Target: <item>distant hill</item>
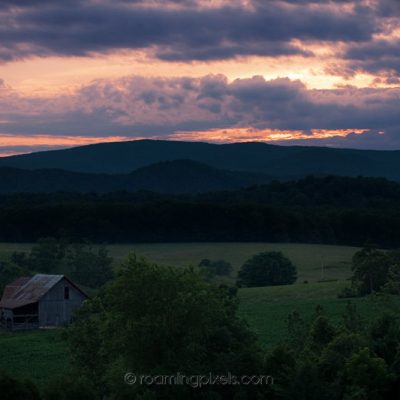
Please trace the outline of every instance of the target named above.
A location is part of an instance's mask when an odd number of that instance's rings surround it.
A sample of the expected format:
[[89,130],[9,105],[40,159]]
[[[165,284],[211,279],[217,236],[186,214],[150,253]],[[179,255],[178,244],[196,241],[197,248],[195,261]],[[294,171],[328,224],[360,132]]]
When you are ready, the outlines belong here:
[[197,142],[157,141],[146,140],[139,141],[104,143],[54,151],[48,151],[10,157],[0,158],[0,166],[5,166],[26,169],[60,169],[78,172],[92,173],[125,174],[142,167],[165,161],[180,160],[191,160],[223,170],[257,172],[283,179],[300,178],[307,175],[330,175],[384,177],[393,180],[400,181],[400,151],[378,151],[292,146],[278,146],[261,143],[238,143],[221,145]]
[[166,193],[196,193],[220,190],[232,190],[251,185],[269,182],[271,178],[261,173],[235,172],[217,169],[204,164],[189,160],[177,160],[157,163],[146,167],[140,168],[128,174],[94,174],[52,169],[26,170],[7,167],[0,167],[0,193],[32,192],[33,193],[62,191],[67,192],[79,192],[83,193],[94,192],[101,193],[117,191],[136,191],[143,190]]

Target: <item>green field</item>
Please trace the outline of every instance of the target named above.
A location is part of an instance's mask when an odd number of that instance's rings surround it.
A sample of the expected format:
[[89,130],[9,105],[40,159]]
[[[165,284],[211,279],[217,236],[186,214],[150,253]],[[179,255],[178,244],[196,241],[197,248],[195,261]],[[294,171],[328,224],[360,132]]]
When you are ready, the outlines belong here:
[[68,346],[63,334],[62,330],[49,330],[43,331],[39,331],[12,333],[0,333],[0,369],[8,371],[14,375],[33,379],[40,387],[52,376],[62,375],[69,368]]
[[398,298],[382,296],[370,296],[362,298],[342,299],[336,298],[339,291],[349,284],[345,281],[337,281],[275,287],[243,289],[239,290],[240,306],[240,314],[249,324],[252,330],[258,335],[261,344],[266,350],[279,343],[284,342],[287,331],[287,316],[294,311],[298,311],[306,321],[311,319],[315,312],[317,304],[323,307],[324,313],[338,325],[342,323],[342,316],[345,311],[348,301],[355,305],[357,310],[363,319],[367,322],[384,311],[394,309],[399,310],[400,302]]
[[[339,324],[348,300],[337,299],[337,294],[349,283],[348,279],[351,275],[351,258],[357,248],[320,245],[253,243],[227,243],[205,244],[188,243],[190,244],[147,244],[115,245],[109,246],[110,253],[116,259],[116,263],[121,262],[131,251],[159,264],[180,266],[197,265],[202,258],[217,259],[224,259],[231,262],[236,272],[245,260],[259,252],[269,250],[281,251],[297,265],[299,278],[296,284],[288,286],[257,288],[244,288],[239,290],[240,314],[257,334],[263,347],[267,349],[285,339],[287,316],[296,309],[308,320],[313,315],[316,305],[320,304],[328,315]],[[0,335],[0,367],[22,375],[31,377],[40,384],[49,376],[61,373],[68,368],[68,355],[67,346],[59,331],[36,332]],[[352,300],[363,317],[367,320],[384,309],[391,307],[392,300],[386,300],[376,297],[362,298]],[[0,257],[5,258],[14,250],[29,250],[30,245],[8,244],[0,244]]]
[[[298,282],[308,281],[315,282],[324,279],[345,279],[351,276],[350,265],[352,256],[359,249],[352,247],[306,244],[254,243],[165,243],[161,244],[135,244],[113,245],[107,246],[116,263],[120,262],[127,257],[130,252],[146,258],[150,261],[164,265],[183,266],[196,265],[204,258],[215,259],[225,259],[232,264],[236,272],[245,261],[253,255],[263,251],[280,251],[291,260],[298,268]],[[13,251],[29,251],[33,244],[0,243],[0,259],[8,257]]]

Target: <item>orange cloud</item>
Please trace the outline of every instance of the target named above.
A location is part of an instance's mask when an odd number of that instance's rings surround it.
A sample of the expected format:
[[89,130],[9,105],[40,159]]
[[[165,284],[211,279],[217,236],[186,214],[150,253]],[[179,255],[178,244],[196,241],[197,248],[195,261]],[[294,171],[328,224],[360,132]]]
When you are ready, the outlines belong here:
[[84,145],[102,142],[109,142],[131,140],[139,140],[144,138],[131,138],[123,136],[94,137],[72,136],[53,136],[49,135],[19,136],[4,134],[0,134],[0,147],[7,146],[31,146],[40,145],[63,146],[71,146]]
[[0,157],[21,154],[40,150],[72,147],[91,144],[113,142],[118,141],[139,140],[144,138],[138,137],[133,138],[122,136],[96,137],[70,136],[33,135],[21,135],[17,136],[8,134],[0,134]]
[[290,140],[323,139],[334,137],[345,137],[351,133],[362,134],[368,131],[368,129],[338,129],[334,130],[322,129],[312,129],[310,133],[307,133],[302,130],[285,130],[269,129],[259,130],[251,128],[230,128],[226,129],[214,129],[200,132],[190,131],[179,132],[169,136],[169,140],[204,141],[217,143],[236,142],[269,142]]

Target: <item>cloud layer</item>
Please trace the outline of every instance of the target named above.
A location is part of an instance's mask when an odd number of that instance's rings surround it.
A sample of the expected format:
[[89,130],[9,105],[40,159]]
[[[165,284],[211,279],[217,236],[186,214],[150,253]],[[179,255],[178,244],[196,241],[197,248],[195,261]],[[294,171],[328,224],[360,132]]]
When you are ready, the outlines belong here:
[[210,1],[170,1],[164,2],[85,0],[59,1],[38,0],[7,0],[1,4],[0,59],[6,61],[32,56],[61,55],[82,55],[119,49],[145,49],[157,58],[169,60],[211,60],[250,55],[275,56],[292,54],[311,55],[312,53],[294,41],[369,42],[373,34],[382,30],[377,8],[364,6],[359,1],[334,3],[329,1],[288,1],[282,0],[245,2],[246,6],[239,1],[220,2],[218,6],[210,7]]
[[[1,0],[0,5],[0,66],[29,62],[34,59],[54,57],[86,59],[113,54],[143,54],[143,68],[150,63],[168,65],[206,65],[211,73],[207,76],[145,77],[138,74],[114,79],[89,79],[79,89],[60,91],[51,97],[32,93],[24,95],[0,79],[0,154],[45,147],[47,138],[51,147],[90,142],[94,139],[150,137],[195,140],[258,140],[298,144],[318,144],[368,148],[400,148],[400,2],[396,0],[61,0]],[[212,67],[218,63],[251,60],[253,56],[266,61],[265,76],[268,76],[269,60],[278,60],[291,66],[295,77],[298,63],[317,65],[320,61],[326,77],[339,76],[342,84],[329,89],[311,89],[305,80],[283,77],[268,80],[261,76],[230,80]],[[365,75],[364,87],[346,84]],[[310,68],[309,74],[318,74]]]
[[[293,132],[289,139],[296,143],[296,135],[314,145],[316,138],[330,144],[338,131],[346,129],[346,135],[338,135],[337,145],[344,146],[343,137],[350,133],[349,142],[358,147],[400,148],[400,115],[399,111],[400,88],[362,88],[346,87],[334,90],[309,90],[301,81],[282,78],[268,81],[261,77],[236,80],[230,83],[224,75],[210,75],[202,78],[151,78],[135,77],[96,81],[80,89],[77,93],[53,98],[22,98],[4,83],[0,98],[0,131],[12,135],[44,135],[90,137],[141,137],[178,138],[178,133],[191,132],[191,140],[204,139],[204,133],[213,130],[227,130],[226,141],[231,140],[235,129],[240,133],[249,126],[253,133],[260,131],[282,131]],[[267,136],[265,140],[279,140],[279,136]],[[328,130],[333,134],[320,135]],[[362,129],[363,134],[358,133],[350,134]],[[225,141],[222,133],[219,141]]]

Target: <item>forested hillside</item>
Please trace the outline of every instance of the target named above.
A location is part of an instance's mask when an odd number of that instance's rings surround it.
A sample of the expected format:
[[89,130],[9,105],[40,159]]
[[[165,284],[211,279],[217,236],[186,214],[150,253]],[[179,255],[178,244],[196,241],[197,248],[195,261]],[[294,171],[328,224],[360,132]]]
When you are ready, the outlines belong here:
[[34,241],[39,238],[49,236],[77,239],[87,238],[95,242],[232,241],[273,241],[362,245],[367,241],[374,241],[378,246],[398,247],[400,243],[400,185],[383,179],[330,177],[322,178],[311,178],[285,183],[274,182],[270,184],[240,190],[194,195],[165,195],[148,192],[95,194],[58,193],[50,194],[17,194],[0,196],[0,241]]

